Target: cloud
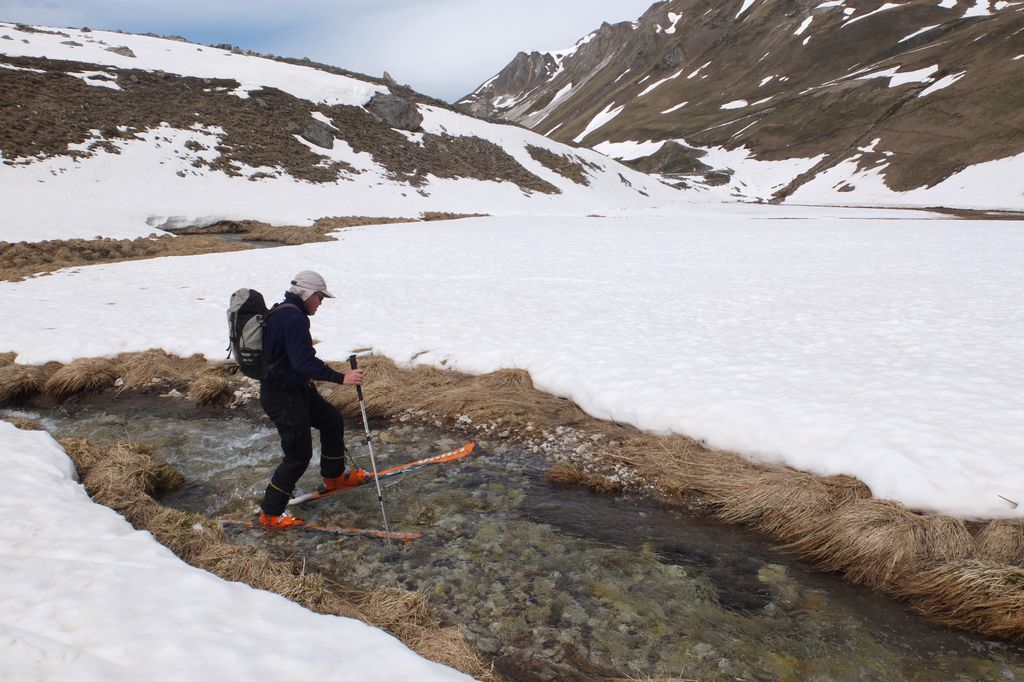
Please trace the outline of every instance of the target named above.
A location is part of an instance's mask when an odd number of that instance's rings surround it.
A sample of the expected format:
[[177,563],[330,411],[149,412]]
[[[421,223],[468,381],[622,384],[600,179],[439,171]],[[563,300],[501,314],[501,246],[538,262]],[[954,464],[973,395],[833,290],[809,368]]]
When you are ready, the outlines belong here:
[[76,26],[183,36],[192,41],[210,44],[229,43],[260,52],[311,59],[379,77],[385,69],[398,81],[440,99],[453,100],[468,93],[503,67],[520,51],[545,51],[568,47],[603,23],[636,19],[646,10],[651,0],[385,0],[306,0],[300,3],[271,0],[179,0],[173,3],[124,0],[16,0],[0,0],[0,19],[41,25]]

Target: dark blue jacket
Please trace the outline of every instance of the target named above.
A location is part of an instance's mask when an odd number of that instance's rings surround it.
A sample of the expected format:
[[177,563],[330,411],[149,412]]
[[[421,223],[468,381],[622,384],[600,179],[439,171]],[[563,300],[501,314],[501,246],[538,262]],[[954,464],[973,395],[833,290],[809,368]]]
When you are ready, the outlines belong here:
[[283,303],[294,304],[282,307],[280,303],[268,318],[264,343],[264,353],[273,367],[261,384],[266,388],[283,390],[299,388],[308,385],[310,380],[315,380],[342,383],[344,375],[332,369],[316,356],[310,332],[310,320],[302,299],[289,291],[285,295]]

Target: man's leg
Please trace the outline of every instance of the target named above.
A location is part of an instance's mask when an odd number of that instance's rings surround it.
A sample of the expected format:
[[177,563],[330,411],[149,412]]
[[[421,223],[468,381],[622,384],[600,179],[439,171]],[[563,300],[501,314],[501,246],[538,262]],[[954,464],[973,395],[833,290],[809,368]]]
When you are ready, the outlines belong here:
[[284,459],[275,471],[265,493],[260,509],[268,516],[280,516],[284,511],[296,484],[308,466],[312,455],[311,427],[308,402],[302,391],[273,391],[263,390],[261,394],[261,404],[268,415],[278,428]]
[[310,387],[308,394],[310,421],[311,425],[320,431],[321,452],[320,467],[323,479],[331,479],[339,476],[344,472],[346,451],[343,436],[344,425],[341,413],[321,396],[314,388]]

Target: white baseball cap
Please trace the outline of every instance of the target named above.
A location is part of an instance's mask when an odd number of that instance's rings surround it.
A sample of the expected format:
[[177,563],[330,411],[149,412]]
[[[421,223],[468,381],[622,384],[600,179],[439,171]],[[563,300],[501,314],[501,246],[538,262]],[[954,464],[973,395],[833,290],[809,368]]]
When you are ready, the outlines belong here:
[[328,298],[334,298],[336,297],[327,290],[326,280],[318,273],[313,271],[301,271],[291,281],[292,286],[290,290],[302,296],[304,300],[314,293],[319,293]]

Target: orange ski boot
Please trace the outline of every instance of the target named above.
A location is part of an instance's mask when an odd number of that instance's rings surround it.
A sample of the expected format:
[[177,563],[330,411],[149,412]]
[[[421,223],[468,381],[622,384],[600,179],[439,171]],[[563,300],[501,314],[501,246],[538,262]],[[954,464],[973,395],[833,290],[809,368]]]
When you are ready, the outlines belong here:
[[291,528],[305,525],[304,520],[295,517],[282,514],[275,516],[268,515],[261,511],[260,516],[260,525],[265,528]]
[[341,488],[358,486],[368,481],[370,477],[369,473],[365,470],[354,467],[349,467],[342,475],[332,478],[325,478],[323,482],[325,490],[333,490]]

